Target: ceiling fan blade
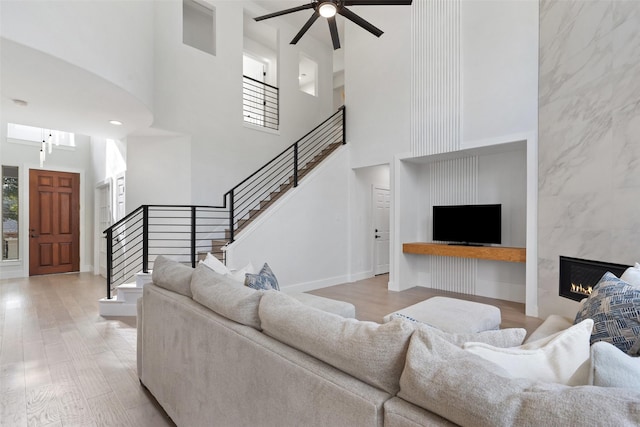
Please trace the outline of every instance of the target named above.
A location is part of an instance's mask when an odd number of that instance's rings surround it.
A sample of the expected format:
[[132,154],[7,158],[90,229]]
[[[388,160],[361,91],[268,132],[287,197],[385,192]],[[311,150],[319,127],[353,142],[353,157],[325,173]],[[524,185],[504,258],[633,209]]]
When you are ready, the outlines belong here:
[[355,6],[376,5],[411,5],[413,0],[345,0],[344,3],[345,6]]
[[308,9],[314,8],[316,4],[314,3],[311,3],[304,5],[293,8],[283,10],[273,13],[261,16],[254,18],[255,21],[259,21],[292,13]]
[[336,23],[335,16],[334,16],[327,19],[328,21],[330,31],[334,49],[335,50],[339,49],[341,47],[340,44],[338,31]]
[[377,37],[380,37],[384,32],[375,26],[351,11],[345,7],[342,8],[338,9],[338,13],[371,33]]
[[298,33],[290,43],[291,44],[296,44],[308,30],[318,18],[320,15],[318,11],[315,11],[314,13],[309,19]]

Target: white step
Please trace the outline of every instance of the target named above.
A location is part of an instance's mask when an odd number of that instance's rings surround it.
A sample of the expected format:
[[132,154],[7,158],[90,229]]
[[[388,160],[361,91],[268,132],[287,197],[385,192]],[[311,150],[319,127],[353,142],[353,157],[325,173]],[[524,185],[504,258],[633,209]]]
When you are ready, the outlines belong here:
[[99,312],[101,316],[136,316],[137,312],[137,300],[142,297],[143,289],[135,283],[131,283],[129,284],[122,284],[117,287],[116,295],[110,299],[104,298],[99,301]]
[[136,286],[140,288],[141,288],[147,283],[151,283],[152,281],[152,271],[147,272],[149,273],[142,273],[144,272],[137,273],[136,278]]

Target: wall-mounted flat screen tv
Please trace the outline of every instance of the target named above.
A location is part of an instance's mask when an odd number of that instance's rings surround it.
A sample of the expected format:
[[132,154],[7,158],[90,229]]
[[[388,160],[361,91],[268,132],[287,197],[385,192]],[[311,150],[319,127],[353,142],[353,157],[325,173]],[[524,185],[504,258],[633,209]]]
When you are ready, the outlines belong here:
[[463,205],[433,206],[433,241],[439,241],[466,244],[501,244],[501,204],[477,204],[473,205]]

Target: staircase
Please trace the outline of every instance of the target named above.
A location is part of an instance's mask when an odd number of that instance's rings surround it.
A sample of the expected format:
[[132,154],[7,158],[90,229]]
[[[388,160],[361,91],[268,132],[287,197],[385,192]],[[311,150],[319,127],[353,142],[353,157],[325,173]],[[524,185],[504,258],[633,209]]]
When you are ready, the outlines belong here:
[[107,250],[107,296],[100,301],[100,314],[104,316],[130,316],[136,314],[136,301],[141,295],[143,283],[150,280],[150,268],[158,255],[166,255],[193,267],[210,252],[225,263],[225,247],[234,241],[237,236],[287,192],[297,187],[299,182],[341,145],[345,144],[345,108],[341,107],[338,111],[225,194],[222,206],[166,205],[143,205],[106,230]]

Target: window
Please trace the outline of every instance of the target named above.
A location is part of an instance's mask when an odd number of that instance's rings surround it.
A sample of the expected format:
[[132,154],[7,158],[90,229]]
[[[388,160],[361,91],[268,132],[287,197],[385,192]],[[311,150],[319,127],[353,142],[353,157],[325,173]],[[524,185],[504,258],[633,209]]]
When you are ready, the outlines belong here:
[[215,24],[215,8],[212,6],[202,1],[190,0],[183,0],[183,43],[190,46],[212,55],[216,55]]
[[50,137],[52,139],[52,143],[58,146],[75,147],[75,134],[73,133],[56,130],[11,123],[7,123],[7,138],[11,139],[36,142],[36,143],[40,143],[44,140],[48,141]]
[[299,60],[299,73],[298,77],[299,81],[299,87],[301,91],[313,96],[317,96],[317,83],[318,65],[319,64],[305,55],[301,54]]
[[18,247],[19,235],[18,230],[19,210],[18,167],[8,166],[2,166],[2,260],[14,260],[18,259]]

